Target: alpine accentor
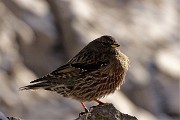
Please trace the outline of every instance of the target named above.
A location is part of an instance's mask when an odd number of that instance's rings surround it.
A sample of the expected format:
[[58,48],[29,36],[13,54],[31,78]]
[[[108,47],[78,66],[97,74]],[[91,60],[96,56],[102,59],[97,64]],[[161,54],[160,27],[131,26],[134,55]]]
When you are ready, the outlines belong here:
[[105,35],[92,41],[79,52],[76,56],[71,59],[64,65],[58,68],[54,71],[48,74],[41,78],[31,81],[32,84],[20,88],[21,90],[36,89],[43,89],[56,92],[63,96],[75,99],[80,101],[85,110],[88,111],[83,102],[86,101],[95,101],[99,103],[103,103],[101,101],[97,100],[111,93],[115,92],[116,89],[120,88],[120,85],[122,85],[125,79],[125,76],[128,69],[129,61],[128,57],[121,52],[118,48],[119,46],[113,37]]

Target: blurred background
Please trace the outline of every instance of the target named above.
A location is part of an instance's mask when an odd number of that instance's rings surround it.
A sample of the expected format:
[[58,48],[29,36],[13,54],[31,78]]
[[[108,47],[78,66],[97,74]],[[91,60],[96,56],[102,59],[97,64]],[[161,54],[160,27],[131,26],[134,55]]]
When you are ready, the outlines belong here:
[[[140,120],[180,120],[180,94],[179,90],[180,82],[180,27],[179,23],[180,11],[180,0],[97,0],[95,1],[89,0],[2,0],[0,2],[0,111],[7,116],[14,116],[25,119],[40,120],[71,120],[77,118],[79,113],[83,111],[83,109],[78,101],[62,97],[57,94],[42,90],[34,91],[19,91],[19,87],[29,84],[29,82],[50,72],[67,62],[72,57],[80,50],[91,41],[103,35],[110,35],[117,39],[120,45],[121,51],[127,55],[131,61],[125,84],[121,88],[121,90],[103,99],[102,102],[111,102],[121,112],[135,116]],[[93,102],[86,103],[87,106],[97,105]]]

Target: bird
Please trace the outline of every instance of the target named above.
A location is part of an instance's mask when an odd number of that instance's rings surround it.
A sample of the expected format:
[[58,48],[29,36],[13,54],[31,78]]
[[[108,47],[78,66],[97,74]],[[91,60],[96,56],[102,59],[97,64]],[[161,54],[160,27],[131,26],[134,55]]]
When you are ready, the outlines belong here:
[[88,110],[84,103],[84,102],[89,101],[95,101],[100,104],[104,104],[100,99],[110,94],[115,92],[124,83],[126,74],[128,70],[129,60],[127,56],[120,51],[119,46],[120,46],[115,39],[111,36],[107,35],[104,35],[92,41],[87,45],[76,55],[72,58],[65,64],[48,74],[42,77],[35,80],[31,81],[29,85],[20,88],[20,90],[30,90],[42,89],[55,92],[61,95],[61,96],[74,99],[80,102],[82,106],[85,110],[86,113]]

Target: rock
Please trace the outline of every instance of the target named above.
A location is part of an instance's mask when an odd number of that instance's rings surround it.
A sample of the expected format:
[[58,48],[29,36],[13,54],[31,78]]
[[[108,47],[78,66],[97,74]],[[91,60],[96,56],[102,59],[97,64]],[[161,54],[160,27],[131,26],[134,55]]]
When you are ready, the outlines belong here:
[[8,120],[22,120],[22,119],[14,117],[8,117],[7,116]]
[[3,113],[0,112],[0,120],[8,120]]
[[22,119],[15,117],[5,117],[5,115],[4,114],[0,112],[0,120],[22,120]]
[[114,104],[108,103],[106,103],[101,105],[95,106],[93,106],[90,110],[90,112],[84,114],[79,117],[80,118],[74,119],[77,120],[139,120],[135,117],[131,116],[127,114],[122,113],[116,109],[113,105]]

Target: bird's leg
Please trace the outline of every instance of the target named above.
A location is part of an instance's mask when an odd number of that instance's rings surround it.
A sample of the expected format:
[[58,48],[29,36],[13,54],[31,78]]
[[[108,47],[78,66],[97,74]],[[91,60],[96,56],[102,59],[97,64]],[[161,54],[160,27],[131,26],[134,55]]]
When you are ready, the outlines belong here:
[[[96,99],[95,99],[92,101],[98,102],[99,106],[100,105],[104,104],[104,102],[102,102]],[[91,112],[91,109],[95,108],[97,106],[91,106],[90,109]]]
[[89,111],[83,102],[80,102],[82,106],[85,110],[85,112],[83,112],[79,113],[79,117],[80,116],[84,114],[89,112]]
[[93,100],[99,103],[99,105],[104,104],[104,102],[102,102],[96,99]]
[[89,112],[89,111],[83,102],[80,102],[82,106],[85,110],[86,113]]

